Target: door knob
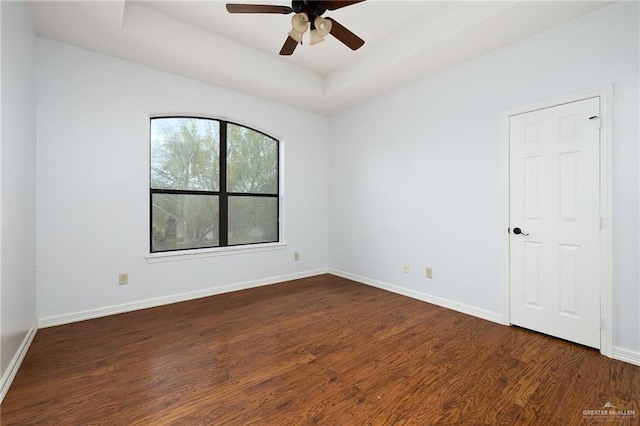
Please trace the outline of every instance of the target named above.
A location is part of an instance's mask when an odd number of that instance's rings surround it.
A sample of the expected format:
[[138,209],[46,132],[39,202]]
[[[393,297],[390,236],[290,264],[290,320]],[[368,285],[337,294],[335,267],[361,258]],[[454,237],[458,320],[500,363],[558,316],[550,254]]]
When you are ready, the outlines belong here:
[[523,233],[521,229],[519,227],[515,227],[513,230],[513,233],[517,235],[522,234],[524,236],[529,236],[529,234],[527,233]]

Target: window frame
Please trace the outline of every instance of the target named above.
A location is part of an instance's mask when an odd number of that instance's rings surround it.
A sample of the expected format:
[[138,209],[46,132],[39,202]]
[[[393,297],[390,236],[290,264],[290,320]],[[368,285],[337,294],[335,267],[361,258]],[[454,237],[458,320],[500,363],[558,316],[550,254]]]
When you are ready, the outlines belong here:
[[[149,233],[147,262],[153,262],[162,261],[163,257],[172,260],[179,258],[196,258],[227,254],[233,254],[285,248],[287,244],[283,243],[282,222],[282,184],[281,180],[282,148],[282,141],[264,132],[247,125],[221,118],[193,115],[158,115],[149,117],[149,171],[148,176],[149,198]],[[151,130],[153,121],[163,119],[191,119],[216,121],[219,125],[219,191],[169,189],[152,188],[152,147]],[[158,250],[153,251],[153,194],[196,195],[218,197],[219,229],[218,245],[212,246]],[[269,139],[273,140],[276,145],[276,193],[231,192],[227,191],[227,160],[228,144],[227,137],[229,124],[237,126],[262,135]],[[276,239],[272,241],[267,241],[233,244],[229,244],[228,238],[229,222],[229,197],[245,197],[274,198],[276,202]]]

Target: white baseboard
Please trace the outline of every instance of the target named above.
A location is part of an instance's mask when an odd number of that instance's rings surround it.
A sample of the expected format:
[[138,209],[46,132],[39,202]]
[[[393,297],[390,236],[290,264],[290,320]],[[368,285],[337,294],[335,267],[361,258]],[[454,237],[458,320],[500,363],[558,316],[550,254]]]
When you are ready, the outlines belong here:
[[37,325],[35,321],[34,322],[27,332],[21,344],[2,377],[0,380],[0,404],[1,404],[9,389],[24,359],[37,331]]
[[44,317],[38,319],[38,327],[43,328],[66,324],[91,319],[127,312],[150,308],[175,303],[241,290],[309,277],[328,273],[328,269],[313,270],[245,282],[173,295],[109,306],[83,311],[66,314]]
[[640,366],[640,351],[635,351],[624,348],[614,346],[612,352],[612,358],[629,363]]
[[330,269],[328,273],[388,291],[449,309],[489,321],[501,324],[505,324],[504,320],[501,314],[458,302],[405,288],[353,274],[338,270]]

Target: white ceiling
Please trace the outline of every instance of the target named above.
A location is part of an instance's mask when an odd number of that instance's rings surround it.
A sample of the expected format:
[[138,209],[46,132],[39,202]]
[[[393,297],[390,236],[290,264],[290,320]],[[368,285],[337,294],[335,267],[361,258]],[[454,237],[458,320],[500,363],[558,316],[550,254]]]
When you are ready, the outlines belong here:
[[[267,14],[228,14],[224,1],[167,1],[113,0],[109,1],[30,1],[29,6],[38,35],[247,93],[323,114],[332,114],[388,91],[517,41],[612,3],[608,1],[413,1],[370,0],[326,13],[366,41],[362,48],[354,52],[329,35],[324,43],[310,46],[306,34],[305,44],[297,47],[292,57],[278,55],[291,27],[291,15]],[[291,5],[290,1],[272,0],[231,0],[235,3]]]

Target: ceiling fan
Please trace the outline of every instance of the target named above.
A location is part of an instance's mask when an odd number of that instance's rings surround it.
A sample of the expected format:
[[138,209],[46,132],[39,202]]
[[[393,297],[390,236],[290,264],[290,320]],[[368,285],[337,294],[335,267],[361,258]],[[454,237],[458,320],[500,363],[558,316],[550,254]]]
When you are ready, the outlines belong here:
[[340,1],[318,1],[304,0],[302,1],[292,1],[291,7],[279,5],[239,4],[226,4],[228,13],[249,13],[286,14],[295,13],[291,20],[292,28],[281,50],[279,55],[292,55],[298,44],[302,44],[302,36],[311,26],[310,37],[310,44],[313,45],[323,41],[329,33],[354,51],[359,48],[365,43],[362,39],[333,19],[321,17],[327,10],[331,11],[365,1],[366,0]]

